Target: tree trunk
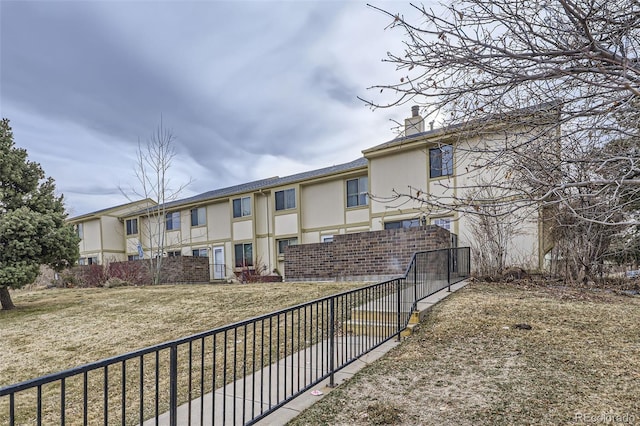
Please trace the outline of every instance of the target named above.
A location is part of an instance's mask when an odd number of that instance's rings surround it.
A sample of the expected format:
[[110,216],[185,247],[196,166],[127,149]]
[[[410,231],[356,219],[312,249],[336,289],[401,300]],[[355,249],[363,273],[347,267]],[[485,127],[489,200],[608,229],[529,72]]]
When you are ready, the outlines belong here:
[[9,291],[7,287],[0,287],[0,304],[2,308],[2,310],[10,310],[15,308],[15,306],[12,301],[11,298]]

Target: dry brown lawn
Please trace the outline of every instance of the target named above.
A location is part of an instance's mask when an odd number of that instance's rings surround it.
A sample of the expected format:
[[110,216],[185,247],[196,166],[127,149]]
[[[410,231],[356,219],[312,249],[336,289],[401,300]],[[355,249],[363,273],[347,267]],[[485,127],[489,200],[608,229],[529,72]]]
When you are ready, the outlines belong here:
[[[614,294],[606,291],[519,284],[488,284],[474,283],[453,295],[434,308],[415,334],[378,361],[365,368],[300,415],[291,424],[420,425],[613,424],[640,424],[640,297]],[[517,328],[518,324],[530,324],[531,330]]]
[[18,309],[0,312],[0,386],[4,386],[189,335],[263,314],[363,285],[353,283],[291,283],[228,285],[178,285],[112,288],[28,290],[12,292],[12,298]]

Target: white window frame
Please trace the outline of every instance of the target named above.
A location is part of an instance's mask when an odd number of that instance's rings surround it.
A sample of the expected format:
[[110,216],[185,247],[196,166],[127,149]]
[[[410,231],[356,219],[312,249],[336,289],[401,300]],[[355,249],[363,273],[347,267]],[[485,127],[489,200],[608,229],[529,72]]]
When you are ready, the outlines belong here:
[[429,174],[430,178],[439,178],[453,175],[453,145],[444,145],[429,149]]
[[[166,213],[165,218],[165,229],[168,231],[179,230],[180,228],[180,213],[179,211],[177,212],[172,212]],[[171,229],[169,226],[171,223]]]
[[[346,180],[347,206],[348,208],[366,206],[368,205],[368,176],[362,176],[362,177]],[[355,193],[349,193],[349,183],[355,181],[356,189]],[[351,201],[355,198],[355,204]]]
[[[284,255],[284,247],[291,245],[297,245],[298,243],[298,238],[296,237],[292,237],[288,238],[276,239],[277,251],[278,255],[280,256]],[[285,244],[282,243],[287,243]]]
[[[191,209],[190,213],[191,221],[191,226],[193,227],[202,226],[206,225],[206,207],[197,207],[192,209]],[[195,225],[194,222],[194,217],[195,219]],[[194,215],[195,212],[195,217]]]
[[438,226],[449,231],[450,232],[452,232],[452,228],[451,230],[453,219],[452,217],[442,217],[440,218],[432,218],[431,220],[431,224],[434,225]]
[[[245,197],[236,198],[232,200],[232,212],[234,218],[238,218],[251,216],[252,212],[251,199],[250,195]],[[240,209],[239,215],[236,214],[236,202],[238,202]]]
[[[290,210],[296,208],[296,197],[295,188],[284,189],[286,190],[275,191],[274,195],[275,199],[275,210],[278,211]],[[279,194],[282,194],[282,205],[278,207],[278,202]]]
[[[253,259],[253,243],[249,242],[244,243],[238,243],[234,244],[234,258],[235,264],[234,262],[236,268],[249,267],[253,267],[254,264]],[[237,252],[237,247],[242,245],[242,258],[238,263]],[[249,259],[246,258],[247,246],[249,246],[251,251],[251,258]]]
[[[138,234],[138,219],[136,218],[134,219],[127,219],[125,222],[126,234],[127,236],[136,235]],[[129,231],[133,231],[134,225],[135,223],[135,232],[131,232]]]
[[192,249],[192,256],[195,257],[208,257],[208,249],[206,248],[198,248],[196,249]]

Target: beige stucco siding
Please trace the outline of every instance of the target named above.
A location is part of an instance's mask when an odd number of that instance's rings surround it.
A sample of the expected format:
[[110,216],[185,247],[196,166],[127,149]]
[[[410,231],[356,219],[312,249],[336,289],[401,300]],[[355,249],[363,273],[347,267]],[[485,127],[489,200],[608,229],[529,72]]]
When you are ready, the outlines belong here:
[[302,235],[302,244],[307,244],[320,242],[320,232],[316,231],[311,231],[313,232],[304,232]]
[[[417,188],[425,188],[427,184],[427,177],[428,159],[424,149],[416,149],[411,151],[392,153],[387,156],[370,159],[370,191],[373,197],[390,197],[394,195],[394,190],[399,193],[405,194],[409,193],[410,187]],[[389,210],[392,204],[370,200],[372,213],[382,213]],[[410,201],[402,206],[403,209],[418,208],[421,206],[416,202]]]
[[253,197],[254,201],[253,205],[255,209],[253,213],[256,221],[255,225],[256,233],[259,235],[265,235],[270,233],[273,231],[271,207],[272,207],[272,201],[269,193],[264,194],[256,193]]
[[275,216],[275,235],[289,235],[298,233],[298,216],[297,212],[292,214],[283,214]]
[[112,251],[122,251],[122,245],[124,230],[124,224],[116,217],[106,216],[102,218],[102,240],[103,250]]
[[231,239],[231,216],[230,203],[226,201],[207,205],[207,221],[208,239],[213,241],[218,240]]
[[344,224],[345,194],[345,184],[344,180],[333,180],[335,181],[324,182],[301,187],[301,197],[302,227],[305,229],[311,229],[330,226],[338,226]]
[[195,227],[191,227],[190,232],[191,243],[193,244],[202,243],[206,241],[207,241],[207,227],[205,226],[199,226]]
[[253,231],[253,220],[244,220],[238,221],[233,223],[233,240],[237,241],[250,240],[254,238]]
[[101,250],[102,241],[101,232],[101,228],[100,219],[95,219],[83,223],[83,237],[80,243],[80,252],[82,253],[92,251],[97,251]]
[[364,222],[369,223],[369,208],[355,208],[353,209],[348,209],[346,212],[346,218],[347,224],[363,223]]

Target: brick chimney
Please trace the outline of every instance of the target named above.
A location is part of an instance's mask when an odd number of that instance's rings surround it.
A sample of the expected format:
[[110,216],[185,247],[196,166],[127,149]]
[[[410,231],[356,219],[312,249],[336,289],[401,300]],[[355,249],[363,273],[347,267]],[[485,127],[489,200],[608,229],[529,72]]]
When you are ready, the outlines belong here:
[[425,131],[424,120],[419,113],[419,105],[415,105],[411,107],[412,115],[410,118],[405,119],[405,136],[408,137]]

